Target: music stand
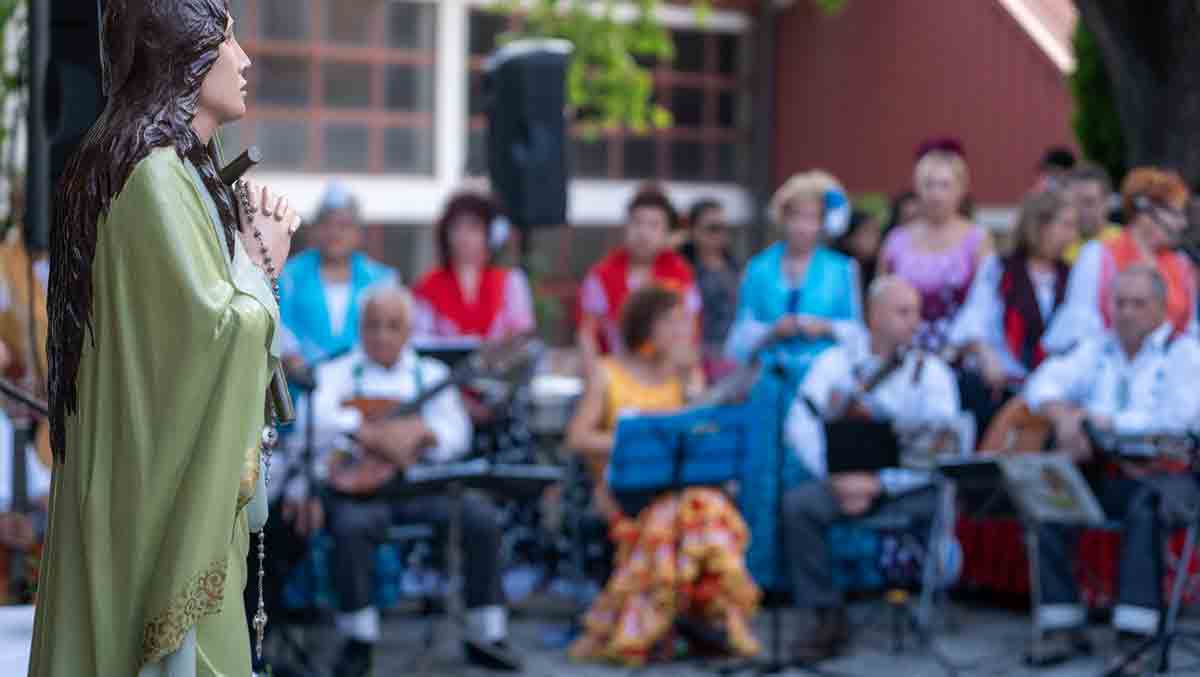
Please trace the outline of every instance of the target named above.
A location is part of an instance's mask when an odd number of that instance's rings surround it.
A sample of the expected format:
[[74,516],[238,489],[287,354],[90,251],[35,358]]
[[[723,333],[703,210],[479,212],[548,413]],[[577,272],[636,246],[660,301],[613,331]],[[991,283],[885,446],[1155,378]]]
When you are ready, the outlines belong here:
[[[664,491],[679,493],[690,487],[721,487],[744,477],[746,459],[749,455],[754,425],[754,411],[748,404],[698,407],[675,414],[653,414],[622,418],[618,421],[608,471],[609,489],[626,514],[636,515]],[[681,635],[708,644],[722,644],[728,649],[726,636],[695,625],[685,618],[676,618],[674,627]],[[682,539],[680,510],[675,515],[675,547],[678,552]]]
[[900,466],[900,444],[892,423],[879,421],[832,421],[824,423],[827,474],[831,475],[846,472],[872,472]]

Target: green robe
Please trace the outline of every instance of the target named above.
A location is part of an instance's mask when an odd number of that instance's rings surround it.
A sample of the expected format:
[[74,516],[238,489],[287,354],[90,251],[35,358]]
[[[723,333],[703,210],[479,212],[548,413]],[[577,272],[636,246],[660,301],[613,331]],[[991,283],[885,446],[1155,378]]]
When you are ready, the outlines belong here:
[[194,169],[169,148],[155,150],[137,165],[99,226],[93,270],[94,343],[87,339],[78,372],[78,412],[66,420],[66,461],[54,465],[49,526],[40,575],[30,673],[34,677],[133,677],[143,664],[159,660],[178,648],[189,628],[196,627],[196,675],[250,675],[250,652],[242,594],[247,576],[245,561],[249,540],[245,509],[248,467],[255,470],[278,311],[266,281],[251,264],[239,239],[234,260],[229,262],[214,205]]

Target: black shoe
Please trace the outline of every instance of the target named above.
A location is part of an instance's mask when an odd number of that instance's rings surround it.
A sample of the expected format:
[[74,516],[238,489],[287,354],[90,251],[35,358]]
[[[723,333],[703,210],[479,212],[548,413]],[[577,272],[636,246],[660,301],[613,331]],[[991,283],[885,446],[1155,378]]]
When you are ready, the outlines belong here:
[[367,677],[371,674],[373,659],[373,644],[351,639],[346,642],[341,651],[337,662],[334,668],[334,677]]
[[1054,666],[1081,656],[1091,656],[1094,652],[1094,645],[1083,628],[1070,628],[1058,630],[1048,631],[1038,640],[1032,643],[1025,658],[1025,664],[1035,667],[1047,667]]
[[512,672],[523,672],[523,662],[514,650],[505,641],[489,642],[467,639],[463,643],[467,661],[473,665],[490,670]]
[[850,635],[849,621],[845,608],[840,606],[831,608],[814,610],[811,616],[811,621],[792,646],[791,660],[804,665],[816,664],[837,655],[849,643]]

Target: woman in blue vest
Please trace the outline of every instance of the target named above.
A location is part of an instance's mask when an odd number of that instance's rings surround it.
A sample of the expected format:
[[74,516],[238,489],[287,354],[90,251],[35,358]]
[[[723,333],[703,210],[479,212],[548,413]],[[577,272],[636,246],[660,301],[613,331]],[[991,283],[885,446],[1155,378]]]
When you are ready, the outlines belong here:
[[323,197],[316,220],[309,231],[315,246],[293,257],[280,277],[281,318],[295,342],[292,348],[307,362],[325,359],[347,351],[358,342],[358,300],[363,290],[379,281],[396,281],[396,273],[390,268],[371,259],[359,250],[362,234],[358,200],[341,185],[330,184]]
[[[767,368],[751,396],[775,417],[784,415],[783,408],[817,354],[838,341],[851,340],[863,331],[859,274],[856,261],[823,245],[825,241],[841,236],[848,226],[851,205],[837,179],[823,171],[815,170],[793,176],[773,195],[768,212],[781,231],[781,239],[750,260],[742,278],[736,319],[726,344],[726,354],[744,363],[759,357]],[[781,487],[799,482],[804,472],[790,452],[783,457],[784,476],[779,477],[778,425],[762,425],[747,466],[740,494],[742,512],[754,535],[747,556],[748,565],[759,585],[769,588],[786,582],[777,580],[775,552],[775,503]]]

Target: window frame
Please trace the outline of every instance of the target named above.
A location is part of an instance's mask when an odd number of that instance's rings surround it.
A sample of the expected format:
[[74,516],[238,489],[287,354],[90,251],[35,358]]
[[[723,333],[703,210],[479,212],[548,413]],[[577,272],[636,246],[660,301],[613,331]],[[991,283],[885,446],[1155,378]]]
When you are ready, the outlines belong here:
[[[279,171],[336,172],[326,162],[325,136],[328,125],[361,125],[367,129],[367,162],[357,173],[434,177],[438,170],[437,130],[439,123],[438,91],[440,76],[438,58],[442,16],[437,0],[393,0],[376,3],[371,11],[377,13],[376,20],[368,21],[368,46],[357,46],[336,42],[325,36],[325,15],[332,0],[309,0],[309,36],[296,40],[260,37],[258,18],[259,0],[242,0],[244,14],[238,32],[239,40],[252,60],[273,57],[303,59],[307,68],[309,103],[305,106],[259,103],[252,74],[246,115],[240,122],[240,138],[251,144],[257,140],[257,124],[264,122],[303,122],[307,124],[305,160],[300,166],[273,167]],[[386,46],[388,23],[386,12],[395,1],[424,5],[434,14],[433,34],[428,50]],[[365,65],[370,69],[367,106],[363,108],[342,108],[330,105],[325,101],[324,66],[327,62]],[[387,70],[394,65],[427,68],[432,82],[428,94],[429,111],[387,110]],[[389,168],[385,155],[386,130],[397,127],[412,128],[424,133],[431,147],[428,165],[403,171]]]

